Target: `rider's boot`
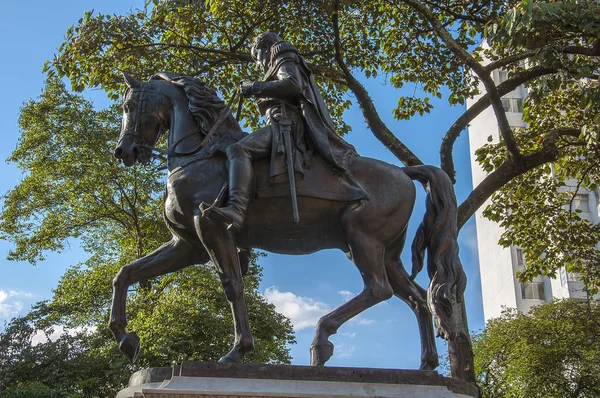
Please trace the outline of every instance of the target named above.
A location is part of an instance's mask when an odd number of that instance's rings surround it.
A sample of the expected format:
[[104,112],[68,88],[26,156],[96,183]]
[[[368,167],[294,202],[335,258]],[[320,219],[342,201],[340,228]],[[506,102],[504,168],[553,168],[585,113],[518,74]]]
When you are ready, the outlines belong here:
[[250,159],[243,156],[234,156],[229,159],[229,197],[227,206],[223,207],[210,206],[203,211],[203,216],[213,220],[220,221],[228,224],[228,228],[232,228],[237,231],[241,230],[249,200],[253,175],[252,164]]

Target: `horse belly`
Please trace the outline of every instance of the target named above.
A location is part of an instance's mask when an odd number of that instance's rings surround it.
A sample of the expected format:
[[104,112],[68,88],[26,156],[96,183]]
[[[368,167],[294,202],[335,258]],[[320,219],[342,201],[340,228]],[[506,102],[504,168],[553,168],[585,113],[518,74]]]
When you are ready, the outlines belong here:
[[344,233],[340,223],[340,214],[348,207],[356,204],[304,197],[298,197],[298,203],[300,222],[294,223],[290,196],[278,198],[258,199],[252,200],[248,208],[245,226],[240,236],[239,247],[249,247],[262,249],[273,253],[290,254],[306,254],[325,249],[337,248],[347,251]]

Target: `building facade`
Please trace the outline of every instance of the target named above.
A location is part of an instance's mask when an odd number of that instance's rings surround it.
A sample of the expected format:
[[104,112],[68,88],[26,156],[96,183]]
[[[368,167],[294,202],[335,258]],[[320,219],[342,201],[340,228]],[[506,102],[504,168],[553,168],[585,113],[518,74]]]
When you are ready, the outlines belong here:
[[[516,273],[524,268],[527,260],[519,247],[504,248],[498,244],[503,231],[499,225],[483,217],[482,213],[489,203],[488,201],[475,213],[476,223],[484,315],[485,321],[500,316],[503,306],[515,308],[520,311],[526,312],[533,306],[558,298],[586,298],[586,294],[582,290],[583,284],[577,275],[570,274],[563,268],[556,279],[541,276],[528,283],[521,284],[516,277]],[[491,141],[496,143],[500,141],[500,135],[495,115],[491,107],[489,107],[471,122],[468,129],[473,186],[477,186],[488,174],[477,163],[474,151]],[[600,190],[593,192],[580,189],[573,202],[574,208],[581,210],[580,216],[594,223],[600,222]],[[526,125],[522,118],[521,106],[527,93],[522,86],[501,98],[511,127],[525,127]],[[497,85],[508,78],[505,71],[495,71],[493,77]],[[467,107],[472,106],[481,96],[467,100]],[[576,184],[574,180],[571,189],[575,191]],[[481,83],[480,92],[486,92]]]

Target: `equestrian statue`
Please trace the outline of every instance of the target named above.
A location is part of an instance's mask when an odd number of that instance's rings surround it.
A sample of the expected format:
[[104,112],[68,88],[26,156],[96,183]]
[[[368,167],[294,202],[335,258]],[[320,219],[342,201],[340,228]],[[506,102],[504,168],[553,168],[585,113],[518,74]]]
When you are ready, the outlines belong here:
[[[239,363],[254,347],[244,298],[242,277],[248,266],[248,250],[255,248],[281,254],[306,254],[333,247],[342,250],[360,271],[365,286],[360,293],[319,320],[310,350],[310,365],[324,365],[334,353],[329,338],[341,325],[370,307],[395,295],[409,305],[416,315],[421,339],[421,369],[432,370],[438,366],[432,315],[438,334],[451,341],[458,336],[464,341],[459,347],[460,367],[473,370],[470,343],[453,312],[465,289],[466,278],[458,257],[456,201],[452,184],[445,172],[433,166],[397,167],[381,161],[360,156],[352,146],[339,137],[310,69],[293,45],[271,31],[258,36],[252,44],[251,55],[264,74],[263,81],[241,83],[241,96],[256,98],[267,125],[250,134],[243,132],[228,106],[201,79],[165,72],[157,73],[145,83],[125,74],[127,89],[123,102],[123,124],[114,155],[127,166],[149,162],[158,139],[168,130],[167,149],[168,176],[164,198],[164,218],[173,238],[153,252],[123,267],[113,280],[113,298],[109,326],[123,353],[135,362],[141,341],[135,333],[126,331],[126,293],[130,285],[193,265],[212,261],[232,309],[235,331],[234,347],[219,361]],[[414,178],[428,190],[426,212],[412,245],[413,261],[412,274],[408,274],[400,260],[415,199]],[[431,282],[427,292],[413,281],[423,267],[425,250],[427,254],[427,269]],[[453,377],[471,379],[468,372]]]

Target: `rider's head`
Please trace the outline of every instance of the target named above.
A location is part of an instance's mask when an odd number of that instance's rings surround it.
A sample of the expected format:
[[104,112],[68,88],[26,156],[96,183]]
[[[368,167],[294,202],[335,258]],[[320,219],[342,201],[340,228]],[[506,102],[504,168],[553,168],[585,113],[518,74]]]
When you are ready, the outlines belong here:
[[276,43],[282,41],[282,38],[277,34],[273,32],[268,32],[260,34],[256,37],[252,45],[251,50],[251,56],[255,61],[262,69],[266,71],[269,67],[271,55],[271,47]]

